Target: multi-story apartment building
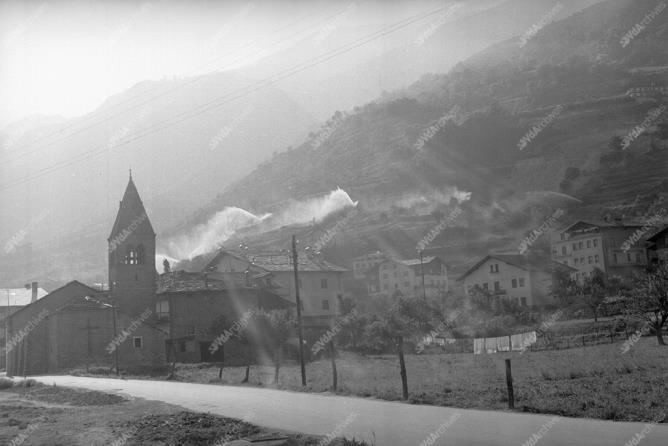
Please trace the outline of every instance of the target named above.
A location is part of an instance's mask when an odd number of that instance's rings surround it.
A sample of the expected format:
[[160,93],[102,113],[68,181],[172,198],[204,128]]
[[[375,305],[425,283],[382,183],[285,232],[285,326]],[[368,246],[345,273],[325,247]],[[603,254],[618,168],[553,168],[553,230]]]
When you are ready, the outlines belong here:
[[522,306],[541,306],[554,304],[555,300],[550,294],[553,275],[559,268],[573,270],[555,262],[549,261],[532,261],[523,255],[497,255],[493,254],[485,257],[475,264],[457,280],[463,283],[466,294],[470,297],[471,289],[476,285],[489,293],[496,302],[502,299],[508,299]]
[[370,269],[386,260],[387,260],[387,256],[383,253],[379,251],[367,254],[354,258],[352,263],[353,265],[353,277],[356,279],[365,279],[367,273]]
[[398,292],[405,296],[423,296],[423,274],[424,276],[424,293],[427,297],[438,298],[448,291],[448,279],[446,266],[440,258],[431,256],[421,259],[398,260],[389,258],[371,269],[367,275],[368,280],[367,284],[369,295],[382,294],[391,295]]
[[629,241],[631,237],[642,225],[623,224],[619,221],[609,222],[577,221],[569,226],[552,234],[552,260],[567,265],[577,270],[574,274],[576,279],[581,280],[589,275],[597,268],[604,272],[615,275],[629,276],[647,267],[647,256],[644,240],[632,244],[624,243]]

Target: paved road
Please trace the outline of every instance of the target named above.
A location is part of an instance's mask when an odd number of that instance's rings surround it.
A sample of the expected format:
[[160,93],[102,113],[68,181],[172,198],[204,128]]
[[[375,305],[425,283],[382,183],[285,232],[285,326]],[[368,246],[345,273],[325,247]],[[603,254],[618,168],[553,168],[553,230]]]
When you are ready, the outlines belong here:
[[637,445],[644,446],[668,446],[668,426],[637,423],[623,423],[493,411],[468,410],[428,406],[419,406],[368,399],[281,391],[257,388],[154,381],[109,379],[63,376],[34,377],[44,383],[128,394],[132,396],[179,405],[188,409],[239,418],[248,413],[254,414],[251,422],[259,425],[319,435],[337,434],[364,439],[378,446],[415,446],[426,445],[473,446],[522,445],[531,439],[533,434],[543,437],[529,445],[548,446],[564,445],[581,446],[623,446],[637,434],[650,430]]

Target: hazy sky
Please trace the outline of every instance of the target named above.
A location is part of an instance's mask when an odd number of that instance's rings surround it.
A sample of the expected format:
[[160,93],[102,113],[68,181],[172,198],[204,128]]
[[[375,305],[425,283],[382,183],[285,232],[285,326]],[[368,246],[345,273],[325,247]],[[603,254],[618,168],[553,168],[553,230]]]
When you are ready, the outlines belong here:
[[[86,113],[101,104],[106,98],[143,80],[157,80],[172,76],[186,76],[242,66],[306,39],[327,39],[332,33],[355,28],[369,31],[413,14],[444,5],[443,1],[415,2],[295,1],[291,2],[263,1],[125,1],[115,2],[39,0],[0,1],[0,98],[0,125],[34,114],[54,114],[71,117]],[[275,45],[279,39],[287,39],[282,45]]]

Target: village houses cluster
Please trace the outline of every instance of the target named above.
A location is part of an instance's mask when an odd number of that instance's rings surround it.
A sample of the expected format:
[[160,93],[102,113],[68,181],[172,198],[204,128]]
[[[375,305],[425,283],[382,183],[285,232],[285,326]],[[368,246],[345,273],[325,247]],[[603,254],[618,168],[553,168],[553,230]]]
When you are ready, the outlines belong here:
[[[74,280],[48,294],[34,282],[23,289],[5,289],[0,292],[7,295],[8,305],[1,309],[6,357],[1,357],[9,375],[50,373],[82,366],[119,363],[124,368],[151,366],[171,362],[219,362],[228,351],[221,347],[260,310],[296,309],[295,285],[299,286],[303,327],[316,329],[325,334],[313,348],[314,354],[322,350],[343,325],[353,320],[339,318],[346,291],[343,283],[353,283],[368,296],[413,296],[440,301],[447,293],[460,291],[467,296],[475,286],[487,291],[495,301],[508,300],[524,307],[542,307],[555,304],[550,289],[555,271],[565,271],[580,281],[596,270],[626,276],[668,258],[668,228],[648,230],[643,222],[631,223],[610,219],[599,221],[578,221],[562,226],[562,212],[558,212],[516,253],[490,253],[470,263],[452,279],[440,248],[432,245],[438,234],[423,239],[416,258],[398,258],[385,252],[372,252],[352,259],[350,269],[325,261],[320,253],[304,252],[298,255],[299,280],[295,282],[293,256],[284,252],[255,252],[215,249],[198,271],[172,270],[168,268],[161,274],[156,269],[156,234],[131,176],[108,239],[108,287],[94,288]],[[530,260],[526,252],[539,237],[550,237],[551,257],[542,261]],[[237,323],[227,333],[213,333],[211,327],[222,314]],[[453,213],[440,226],[451,226],[459,214]],[[636,240],[640,229],[644,237]]]

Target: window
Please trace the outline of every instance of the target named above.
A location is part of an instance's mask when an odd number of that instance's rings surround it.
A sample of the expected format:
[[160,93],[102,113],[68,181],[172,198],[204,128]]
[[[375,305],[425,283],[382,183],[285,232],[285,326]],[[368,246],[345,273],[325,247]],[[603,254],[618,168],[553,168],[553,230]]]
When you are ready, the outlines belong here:
[[572,250],[575,251],[577,250],[577,246],[574,242],[572,245]]
[[180,341],[179,344],[179,351],[182,352],[186,352],[186,342],[184,341]]
[[387,273],[383,273],[383,279],[386,280],[388,279],[388,275]]
[[583,249],[583,242],[581,241],[579,242],[578,243],[578,248],[579,250]]
[[641,253],[636,253],[636,263],[642,263],[642,258]]
[[566,234],[562,233],[560,235],[560,240],[563,240],[561,241],[565,240],[565,235]]
[[500,283],[497,281],[495,281],[494,284],[494,291],[496,292],[500,291]]
[[512,279],[511,283],[512,287],[513,288],[517,288],[517,279]]
[[489,290],[489,288],[488,283],[484,283],[483,285],[483,289],[485,290]]
[[323,299],[322,302],[322,309],[325,310],[329,310],[330,308],[328,299]]
[[196,333],[196,328],[193,326],[189,326],[186,331],[186,334],[190,336],[195,335]]
[[497,264],[490,264],[490,272],[494,273],[499,271],[499,265]]
[[596,247],[598,246],[598,241],[599,240],[595,239],[593,241],[593,246]]
[[408,273],[406,270],[403,275],[404,277],[408,277]]
[[591,248],[591,240],[587,240],[586,242],[587,248]]
[[562,249],[562,255],[565,255],[563,256],[567,255],[567,250],[566,246],[563,246]]
[[[404,284],[405,287],[410,287],[410,283],[409,281],[405,281]],[[433,286],[433,282],[432,280],[432,284]]]
[[156,311],[158,318],[167,318],[169,315],[169,301],[163,300],[165,301],[160,301],[156,303]]
[[524,287],[525,285],[525,279],[523,278],[519,278],[519,287]]
[[138,348],[136,349],[142,348],[142,337],[135,337],[134,336],[133,341],[134,348]]
[[524,308],[525,307],[527,306],[527,302],[526,297],[521,297],[521,304]]
[[631,253],[627,253],[627,261],[628,263],[632,263]]
[[578,265],[578,258],[575,258],[574,261],[574,265]]
[[395,290],[398,289],[398,283],[395,283],[394,286]]
[[126,248],[126,255],[124,259],[123,263],[130,265],[134,265],[137,264],[137,251],[133,245],[128,245]]
[[327,279],[321,279],[321,288],[323,289],[327,289],[328,287]]
[[585,260],[585,258],[583,257],[580,258],[580,263],[583,264],[584,264]]
[[600,261],[599,255],[595,255],[595,263],[599,263],[599,259]]
[[588,256],[588,264],[592,264],[593,262],[593,258],[592,256]]

